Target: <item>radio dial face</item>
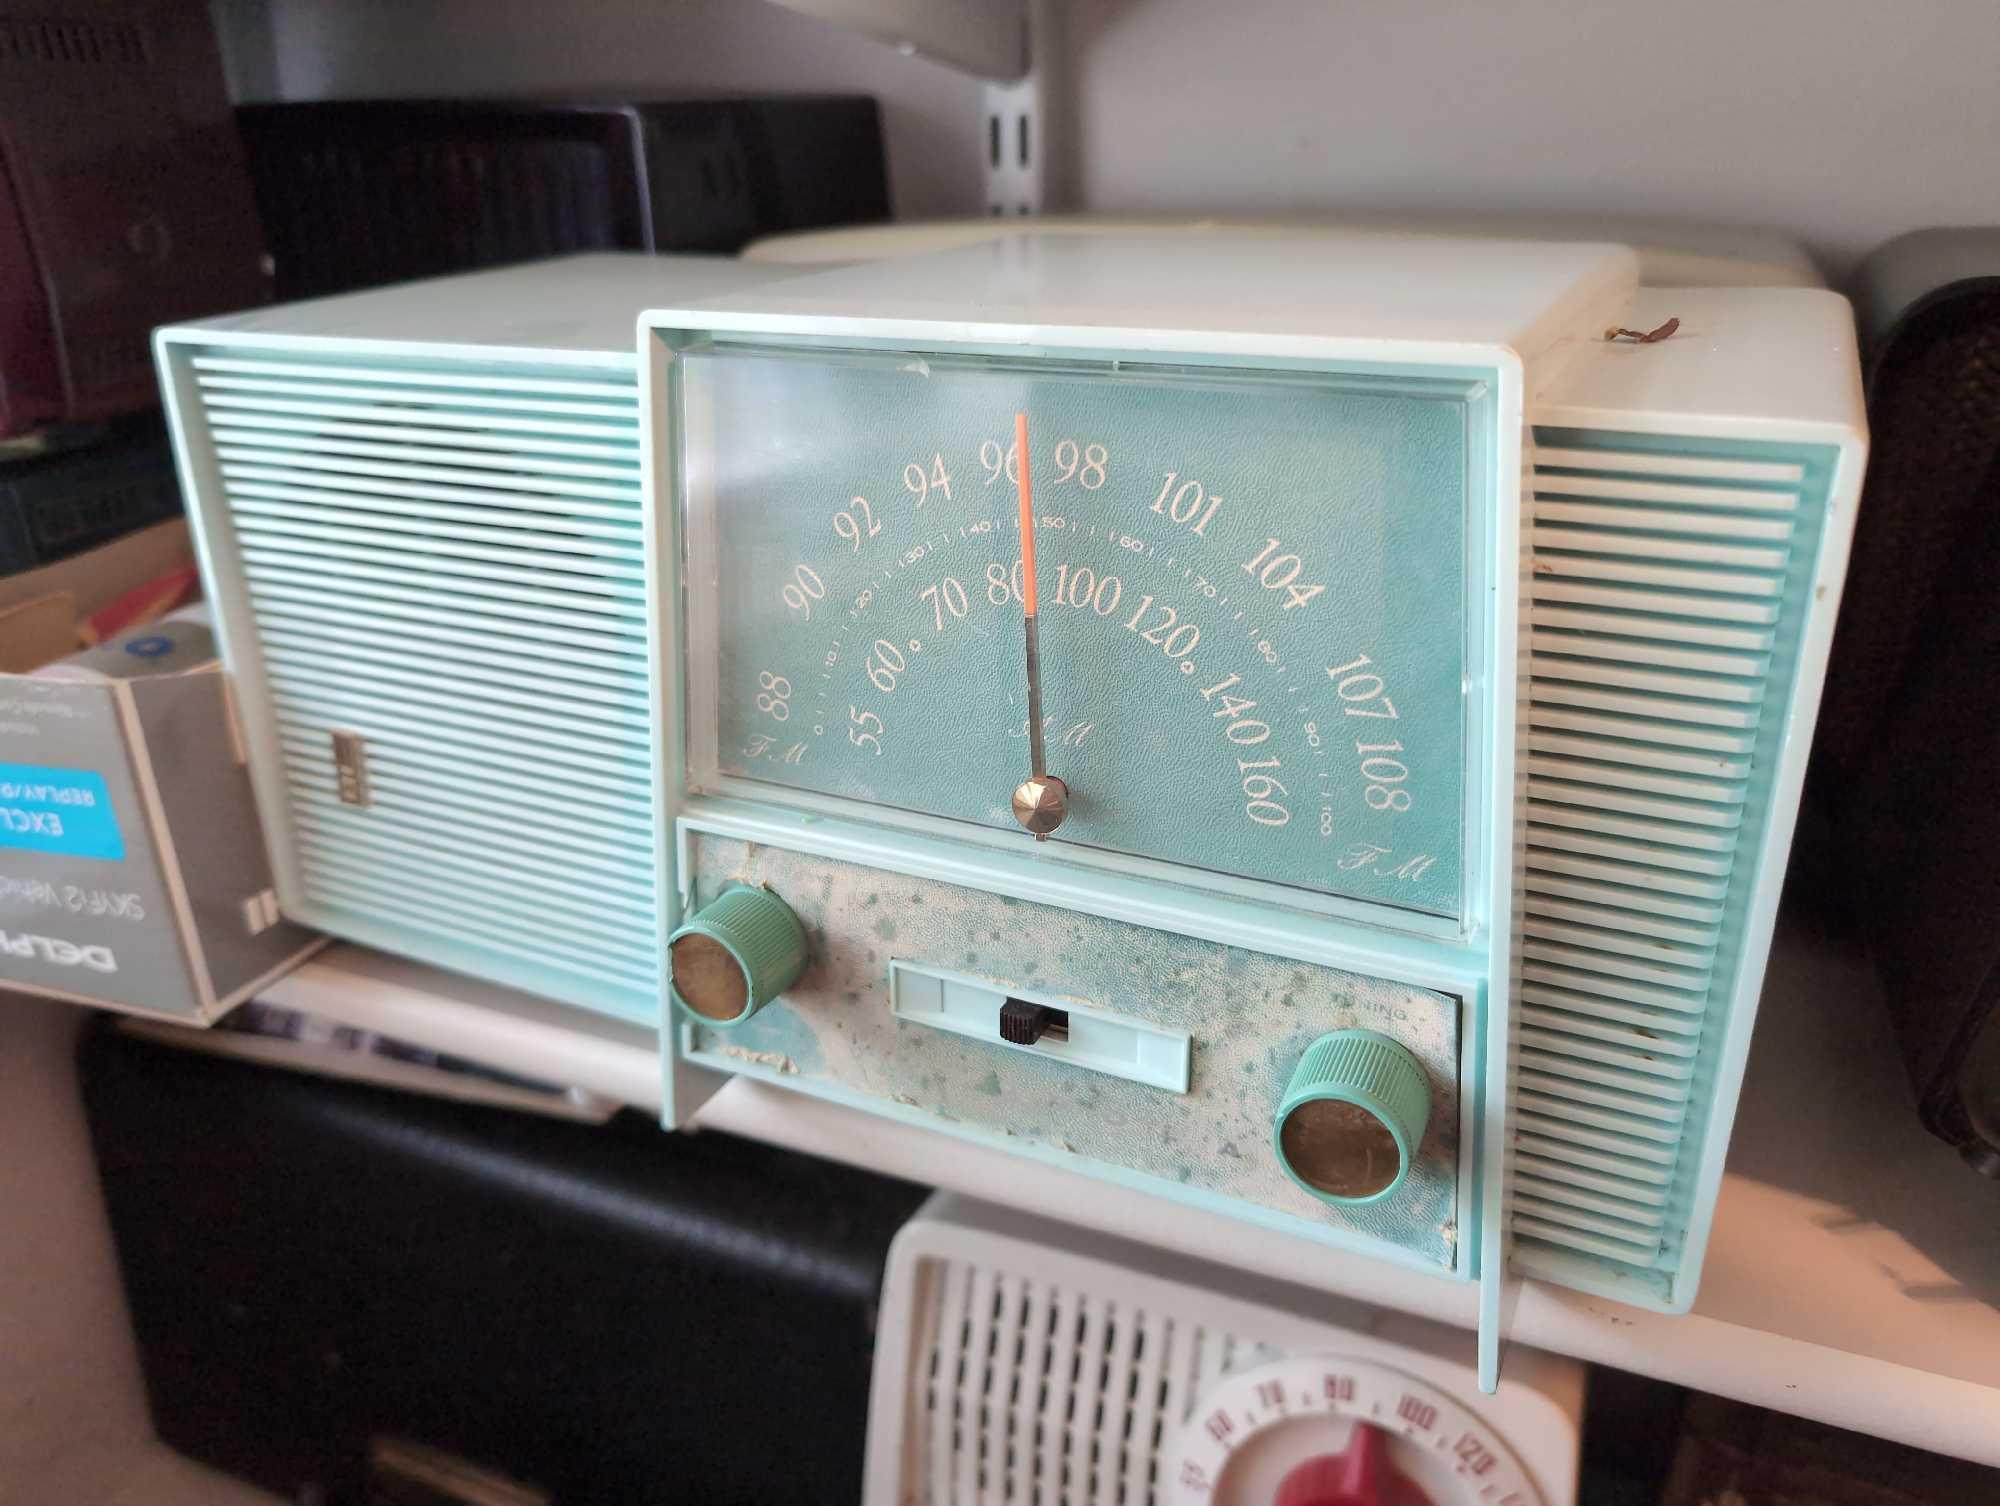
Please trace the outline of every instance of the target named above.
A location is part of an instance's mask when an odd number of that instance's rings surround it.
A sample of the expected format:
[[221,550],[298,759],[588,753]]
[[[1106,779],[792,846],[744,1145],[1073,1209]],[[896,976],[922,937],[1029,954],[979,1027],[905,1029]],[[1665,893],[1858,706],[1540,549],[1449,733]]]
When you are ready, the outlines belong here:
[[[1047,852],[1119,855],[1448,918],[1461,917],[1465,876],[1467,693],[1478,633],[1467,583],[1479,569],[1470,517],[1486,387],[1476,382],[714,344],[677,358],[691,787],[716,793],[856,805],[855,813],[973,824]],[[1039,671],[1047,780],[1033,781],[1022,625],[1031,594],[1039,594]],[[1020,493],[1032,492],[1032,531],[1023,531]]]
[[1203,1397],[1161,1460],[1165,1500],[1173,1506],[1543,1506],[1543,1498],[1506,1443],[1467,1408],[1427,1383],[1379,1363],[1330,1355],[1295,1357],[1232,1375]]

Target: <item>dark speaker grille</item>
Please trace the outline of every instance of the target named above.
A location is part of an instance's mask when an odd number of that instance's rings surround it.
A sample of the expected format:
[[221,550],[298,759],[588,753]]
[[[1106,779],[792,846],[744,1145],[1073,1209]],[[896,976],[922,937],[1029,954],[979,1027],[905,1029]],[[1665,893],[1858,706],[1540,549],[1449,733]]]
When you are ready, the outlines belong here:
[[343,287],[380,284],[448,270],[624,246],[611,164],[597,143],[551,140],[505,144],[417,140],[398,143],[331,141],[276,163],[266,154],[254,164],[262,213],[278,251],[281,291],[285,297]]
[[591,250],[733,252],[759,234],[887,219],[888,200],[878,113],[872,101],[849,96],[560,105],[499,101],[335,101],[247,106],[237,112],[282,298],[306,297],[478,267]]
[[151,62],[151,52],[144,29],[136,23],[72,19],[37,18],[0,15],[0,64],[145,66]]

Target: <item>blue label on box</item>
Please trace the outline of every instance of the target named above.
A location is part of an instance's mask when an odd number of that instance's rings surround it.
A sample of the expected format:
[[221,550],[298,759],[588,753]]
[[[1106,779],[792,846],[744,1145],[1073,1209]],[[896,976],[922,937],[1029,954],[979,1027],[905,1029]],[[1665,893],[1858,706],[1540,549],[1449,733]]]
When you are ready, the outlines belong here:
[[0,762],[0,848],[14,848],[78,857],[122,862],[126,851],[105,781],[97,772]]

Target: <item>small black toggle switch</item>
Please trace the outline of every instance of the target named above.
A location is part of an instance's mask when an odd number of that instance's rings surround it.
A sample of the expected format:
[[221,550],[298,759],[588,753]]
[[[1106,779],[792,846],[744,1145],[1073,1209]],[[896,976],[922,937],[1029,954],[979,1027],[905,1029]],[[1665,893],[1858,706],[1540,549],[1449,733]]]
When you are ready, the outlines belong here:
[[999,1028],[1001,1039],[1012,1044],[1033,1045],[1049,1032],[1067,1033],[1068,1012],[1016,999],[1009,998],[999,1008]]

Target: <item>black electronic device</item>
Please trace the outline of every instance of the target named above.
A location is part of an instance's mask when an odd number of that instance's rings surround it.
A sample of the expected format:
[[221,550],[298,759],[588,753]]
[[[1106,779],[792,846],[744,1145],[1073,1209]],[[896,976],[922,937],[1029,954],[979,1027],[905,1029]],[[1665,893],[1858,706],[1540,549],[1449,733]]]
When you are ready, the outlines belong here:
[[261,303],[269,294],[256,218],[230,111],[209,7],[178,0],[39,0],[29,7],[0,6],[0,439],[54,424],[89,422],[153,408],[158,400],[148,339],[152,327]]
[[1812,785],[1852,910],[1879,971],[1924,1123],[1983,1174],[2000,1180],[2000,780],[2000,616],[1993,603],[2000,586],[2000,230],[1938,230],[1902,237],[1877,251],[1860,271],[1857,300],[1868,354],[1871,455],[1816,749]]
[[890,206],[879,109],[864,96],[770,96],[610,102],[364,100],[251,105],[237,111],[260,214],[275,261],[279,297],[301,298],[522,260],[593,250],[733,252],[760,235],[887,220]]
[[146,414],[111,425],[101,437],[73,448],[20,459],[0,459],[0,577],[55,562],[182,512],[182,501],[164,425],[158,414]]
[[246,1064],[124,1035],[106,1018],[85,1034],[79,1065],[83,1091],[156,1428],[172,1448],[295,1500],[362,1506],[387,1471],[506,1481],[559,1503],[858,1501],[876,1306],[889,1241],[925,1196],[923,1188],[713,1132],[664,1138],[637,1114],[594,1126]]

